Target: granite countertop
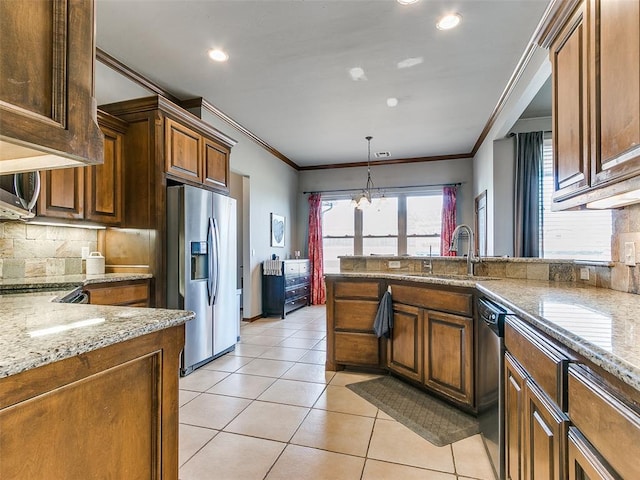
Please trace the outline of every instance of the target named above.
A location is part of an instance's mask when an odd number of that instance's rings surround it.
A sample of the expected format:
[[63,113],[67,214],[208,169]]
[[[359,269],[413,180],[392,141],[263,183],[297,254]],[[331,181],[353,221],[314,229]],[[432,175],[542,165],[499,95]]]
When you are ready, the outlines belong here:
[[[40,283],[48,291],[35,291],[9,294],[4,288],[6,280],[2,282],[0,300],[0,379],[34,368],[167,328],[182,324],[196,316],[193,312],[174,310],[77,304],[54,303],[55,299],[79,285],[76,281],[68,282],[68,277],[61,277],[61,281]],[[110,274],[93,278],[77,276],[81,284],[128,280],[139,278],[151,278],[147,276]],[[10,288],[13,293],[20,289]],[[18,285],[16,281],[9,285]]]
[[402,281],[409,281],[423,283],[474,288],[479,280],[502,280],[496,277],[488,277],[448,274],[428,274],[406,273],[372,272],[343,272],[334,274],[324,274],[328,278],[359,278],[384,279]]
[[108,273],[99,275],[73,275],[36,277],[12,279],[0,279],[0,294],[11,293],[11,291],[21,291],[44,290],[59,289],[57,290],[71,289],[85,285],[100,283],[115,282],[153,278],[153,275],[144,273]]
[[378,278],[403,280],[415,282],[453,286],[474,287],[481,293],[501,304],[524,320],[634,388],[640,391],[640,295],[636,295],[577,283],[511,279],[507,278],[493,279],[486,277],[467,277],[463,275],[420,275],[367,272],[347,272],[336,274],[327,274],[326,278]]
[[608,289],[577,285],[569,282],[557,282],[505,279],[495,282],[478,282],[477,290],[506,307],[521,318],[634,388],[640,391],[640,295],[621,292]]

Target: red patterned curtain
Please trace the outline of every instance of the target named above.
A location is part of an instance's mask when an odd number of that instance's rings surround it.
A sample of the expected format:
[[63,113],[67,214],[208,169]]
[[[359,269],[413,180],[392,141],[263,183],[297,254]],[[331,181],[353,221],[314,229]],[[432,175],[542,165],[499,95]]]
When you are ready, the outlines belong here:
[[320,194],[310,194],[308,199],[309,203],[309,236],[308,240],[309,256],[311,267],[311,305],[317,305],[324,304],[326,300],[325,286],[323,276],[323,257],[322,234],[322,202]]
[[450,252],[449,249],[453,232],[456,227],[456,186],[448,186],[443,188],[442,218],[441,225],[441,256],[455,256],[457,252]]

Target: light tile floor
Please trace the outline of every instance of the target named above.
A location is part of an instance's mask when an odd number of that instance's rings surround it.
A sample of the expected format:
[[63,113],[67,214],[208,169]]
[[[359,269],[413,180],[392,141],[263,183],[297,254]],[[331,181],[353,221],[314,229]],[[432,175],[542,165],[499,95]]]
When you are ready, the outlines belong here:
[[266,318],[241,326],[241,341],[234,351],[206,365],[180,381],[180,439],[179,459],[181,480],[298,480],[495,480],[479,434],[445,447],[436,447],[346,388],[347,384],[374,378],[374,375],[346,371],[337,373],[324,371],[326,323],[324,307],[307,307],[288,315],[286,319]]

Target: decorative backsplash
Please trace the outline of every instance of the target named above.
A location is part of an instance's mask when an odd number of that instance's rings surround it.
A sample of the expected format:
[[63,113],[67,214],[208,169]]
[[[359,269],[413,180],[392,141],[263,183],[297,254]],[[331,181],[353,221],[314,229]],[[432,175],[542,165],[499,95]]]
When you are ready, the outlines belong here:
[[629,267],[624,264],[624,242],[635,242],[636,254],[636,263],[640,263],[640,204],[637,204],[613,211],[613,220],[612,259],[614,265],[611,271],[611,279],[612,289],[636,294],[640,294],[640,266]]
[[56,275],[79,274],[83,273],[82,247],[88,247],[90,252],[97,249],[97,230],[71,227],[34,225],[21,222],[0,222],[0,278],[15,278],[36,277],[48,275]]
[[[611,267],[603,265],[575,263],[571,261],[549,260],[534,258],[512,258],[491,257],[483,259],[481,263],[475,266],[475,275],[480,276],[486,276],[504,278],[572,282],[577,282],[604,288],[611,288]],[[377,257],[344,257],[340,259],[340,268],[342,272],[362,271],[400,273],[421,273],[429,271],[429,263],[433,274],[458,275],[465,275],[467,270],[466,258],[460,257],[430,257]],[[586,268],[589,272],[589,280],[580,280],[580,270]],[[393,262],[399,268],[390,268],[389,261]]]

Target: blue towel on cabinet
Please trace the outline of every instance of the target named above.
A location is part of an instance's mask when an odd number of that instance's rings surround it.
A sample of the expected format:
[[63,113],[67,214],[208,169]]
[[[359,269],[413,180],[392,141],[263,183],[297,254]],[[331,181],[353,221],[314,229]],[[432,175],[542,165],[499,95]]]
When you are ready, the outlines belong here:
[[374,322],[374,330],[379,339],[382,335],[386,338],[390,338],[391,330],[393,327],[393,315],[392,298],[390,290],[387,290],[381,299]]

